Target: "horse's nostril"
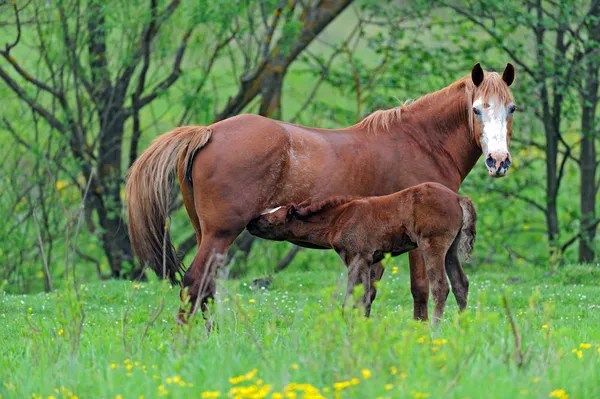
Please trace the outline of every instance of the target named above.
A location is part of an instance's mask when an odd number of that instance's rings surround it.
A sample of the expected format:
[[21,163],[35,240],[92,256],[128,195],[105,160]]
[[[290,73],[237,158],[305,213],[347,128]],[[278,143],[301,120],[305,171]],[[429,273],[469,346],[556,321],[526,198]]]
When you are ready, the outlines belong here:
[[491,168],[495,166],[495,161],[491,156],[487,158],[485,162],[488,167]]
[[505,167],[508,168],[511,164],[511,163],[510,159],[507,158],[504,162]]

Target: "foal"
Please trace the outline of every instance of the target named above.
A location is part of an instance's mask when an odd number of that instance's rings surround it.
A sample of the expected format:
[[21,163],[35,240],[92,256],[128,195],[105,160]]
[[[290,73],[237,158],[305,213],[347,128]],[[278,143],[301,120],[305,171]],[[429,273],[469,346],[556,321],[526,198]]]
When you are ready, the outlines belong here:
[[252,235],[272,240],[293,242],[298,245],[314,248],[332,248],[338,253],[348,267],[348,282],[346,298],[350,295],[357,284],[362,283],[366,291],[362,299],[367,317],[376,294],[371,286],[371,265],[382,260],[386,252],[396,256],[417,248],[422,252],[426,266],[428,278],[435,305],[433,323],[434,327],[442,317],[449,290],[445,268],[451,277],[453,291],[461,311],[467,307],[468,283],[457,256],[466,257],[471,253],[474,244],[476,216],[474,206],[468,197],[460,196],[439,183],[425,183],[385,196],[360,198],[334,197],[318,203],[305,202],[299,205],[291,204],[277,208],[252,220],[246,228]]

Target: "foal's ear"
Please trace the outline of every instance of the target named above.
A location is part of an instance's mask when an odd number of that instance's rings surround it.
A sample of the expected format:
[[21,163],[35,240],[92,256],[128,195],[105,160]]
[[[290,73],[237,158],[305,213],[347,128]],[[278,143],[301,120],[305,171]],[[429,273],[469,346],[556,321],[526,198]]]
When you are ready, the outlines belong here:
[[291,220],[296,214],[296,207],[293,205],[288,205],[287,207],[286,220]]
[[478,86],[483,82],[484,78],[484,72],[480,65],[480,63],[478,63],[473,66],[471,73],[472,82],[476,85],[474,86]]
[[515,73],[514,67],[511,63],[507,63],[503,73],[502,78],[509,87],[513,82],[514,81]]

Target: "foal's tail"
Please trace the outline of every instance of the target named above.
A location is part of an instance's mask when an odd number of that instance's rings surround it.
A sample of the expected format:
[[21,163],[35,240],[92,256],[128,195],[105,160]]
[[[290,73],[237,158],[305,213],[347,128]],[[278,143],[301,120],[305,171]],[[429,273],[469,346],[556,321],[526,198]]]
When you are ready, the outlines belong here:
[[126,184],[126,192],[128,200],[128,229],[133,251],[139,260],[153,269],[158,275],[164,278],[168,277],[172,283],[177,283],[177,275],[183,273],[183,266],[176,253],[170,237],[168,226],[169,210],[172,196],[171,191],[173,180],[173,175],[178,165],[178,158],[184,171],[189,171],[194,154],[207,143],[211,135],[210,131],[207,127],[193,126],[186,126],[177,128],[155,139],[149,148],[138,158],[129,171]]
[[462,209],[463,214],[462,219],[462,226],[458,237],[458,253],[459,257],[465,260],[469,257],[473,249],[476,236],[476,212],[472,202],[467,196],[461,196],[459,199],[459,203]]

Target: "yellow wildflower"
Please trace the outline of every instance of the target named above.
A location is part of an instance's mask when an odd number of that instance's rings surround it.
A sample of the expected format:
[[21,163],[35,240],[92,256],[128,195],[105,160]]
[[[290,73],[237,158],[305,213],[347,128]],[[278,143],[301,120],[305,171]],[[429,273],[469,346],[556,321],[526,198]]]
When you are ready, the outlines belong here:
[[172,382],[172,378],[168,377],[165,379],[165,381],[167,384],[171,384]]
[[548,325],[546,324],[544,324],[544,326],[543,324],[541,328],[544,329],[548,329]]
[[408,374],[406,372],[402,372],[400,375],[400,377],[404,379],[408,377]]
[[540,380],[540,378],[538,377],[536,377],[532,379],[533,384],[534,383],[538,383]]
[[351,382],[350,380],[351,384],[356,385],[360,383],[360,380],[357,378],[352,378]]
[[390,390],[393,389],[393,385],[391,384],[387,384],[384,386],[386,390]]
[[557,398],[562,399],[568,399],[569,395],[562,389],[558,389],[553,391],[549,394],[549,397]]
[[62,330],[61,328],[58,332],[58,335],[62,335],[64,332],[63,328]]
[[181,380],[182,379],[178,376],[174,376],[176,377],[173,377],[173,382],[175,383],[179,383]]
[[294,363],[291,365],[291,368],[294,370],[298,370],[299,367],[298,364]]
[[399,268],[395,266],[393,267],[392,268],[392,274],[396,274],[398,272]]
[[418,399],[423,399],[429,397],[429,395],[428,393],[414,392],[413,394],[413,398]]
[[580,343],[580,348],[584,349],[588,349],[591,348],[591,344],[586,343],[582,343],[581,345]]
[[255,299],[249,299],[249,303],[255,303]]
[[272,399],[284,399],[284,395],[282,393],[276,392],[272,394]]
[[286,392],[285,396],[289,399],[294,399],[298,396],[297,395],[296,393],[292,391],[287,391],[289,392]]
[[201,394],[201,398],[206,399],[213,398],[217,398],[221,396],[221,392],[217,391],[206,391]]
[[439,346],[443,345],[447,343],[447,340],[445,339],[435,339],[433,342],[433,344]]
[[421,336],[421,337],[417,339],[418,344],[419,343],[424,343],[425,341],[426,336],[425,338],[425,336]]
[[141,286],[141,284],[134,284],[134,289],[139,289]]
[[119,394],[115,396],[115,399],[123,399],[122,395]]
[[370,378],[371,374],[370,370],[366,369],[362,369],[361,372],[361,376],[362,374],[363,379],[367,379]]
[[395,366],[391,366],[390,369],[390,373],[393,375],[397,374],[397,368]]
[[57,180],[55,184],[56,188],[58,191],[62,191],[64,188],[68,186],[68,182],[63,180]]
[[127,370],[132,370],[133,368],[134,367],[130,364],[129,364],[126,366]]

